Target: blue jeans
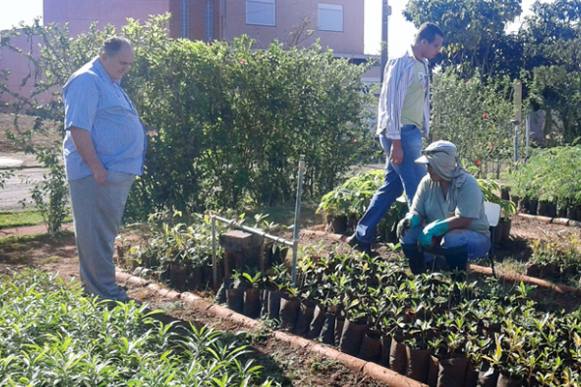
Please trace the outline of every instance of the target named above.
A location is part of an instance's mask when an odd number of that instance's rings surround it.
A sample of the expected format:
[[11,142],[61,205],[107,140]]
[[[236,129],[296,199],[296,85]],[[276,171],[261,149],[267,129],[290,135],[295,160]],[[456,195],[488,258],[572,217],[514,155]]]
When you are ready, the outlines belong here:
[[365,213],[359,221],[356,230],[356,235],[358,242],[366,247],[370,246],[375,240],[376,227],[396,199],[405,191],[409,204],[412,201],[419,183],[426,173],[426,167],[422,164],[416,164],[414,161],[421,156],[422,144],[422,135],[420,129],[413,125],[404,125],[401,129],[401,143],[403,154],[403,160],[401,164],[397,165],[392,164],[389,159],[391,146],[392,141],[382,136],[379,137],[380,143],[386,154],[386,171],[384,183],[375,193]]
[[[467,258],[470,260],[487,256],[489,250],[491,245],[490,237],[482,233],[466,229],[456,229],[450,231],[444,235],[439,246],[444,249],[466,246],[467,250]],[[407,230],[403,235],[400,241],[403,244],[417,244],[418,238],[423,226],[418,226]],[[433,258],[429,253],[425,253],[426,262],[430,262]]]

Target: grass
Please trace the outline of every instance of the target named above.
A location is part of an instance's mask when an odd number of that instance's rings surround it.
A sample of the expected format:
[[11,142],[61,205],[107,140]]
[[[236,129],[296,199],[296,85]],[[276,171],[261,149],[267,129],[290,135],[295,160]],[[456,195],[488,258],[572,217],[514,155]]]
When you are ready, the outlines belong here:
[[17,227],[22,226],[28,226],[42,224],[44,221],[40,211],[20,211],[16,212],[0,212],[0,229],[7,228]]
[[53,243],[62,240],[66,238],[69,238],[74,234],[70,231],[63,231],[58,235],[53,237],[46,233],[41,234],[27,235],[13,235],[5,237],[0,237],[0,248],[13,250],[18,249],[23,249],[27,247],[30,243],[34,242],[42,244],[43,243]]
[[[41,224],[45,223],[40,211],[35,210],[31,210],[28,211],[0,212],[0,229],[12,228],[16,227],[27,226],[32,226]],[[67,215],[64,220],[64,223],[69,223],[73,221],[70,215]]]

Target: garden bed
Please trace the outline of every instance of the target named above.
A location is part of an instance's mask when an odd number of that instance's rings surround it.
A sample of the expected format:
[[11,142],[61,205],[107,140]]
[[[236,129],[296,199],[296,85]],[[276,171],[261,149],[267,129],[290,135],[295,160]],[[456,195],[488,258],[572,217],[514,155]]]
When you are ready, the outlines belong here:
[[0,343],[0,385],[61,385],[80,386],[129,384],[134,385],[252,385],[271,386],[275,380],[263,373],[262,367],[257,365],[244,337],[221,333],[203,326],[179,325],[174,321],[167,324],[162,323],[159,314],[133,302],[113,304],[84,296],[79,281],[69,282],[36,270],[24,270],[12,276],[0,277],[0,329],[3,333]]
[[[74,242],[70,236],[64,239],[61,244],[70,246],[54,246],[49,250],[42,250],[53,242],[45,237],[38,237],[12,247],[4,246],[0,255],[0,260],[5,262],[9,259],[11,263],[7,265],[0,265],[5,270],[13,269],[15,264],[19,264],[19,257],[28,257],[20,263],[21,267],[46,265],[53,270],[67,272],[76,275],[78,263],[74,257],[74,248],[70,245]],[[579,306],[578,299],[565,296],[557,296],[549,291],[538,289],[528,295],[538,301],[542,310],[558,310],[564,307],[570,311],[578,310]],[[337,242],[337,238],[327,234],[317,233],[309,233],[310,235],[303,234],[301,243],[317,246],[323,251],[331,251]],[[167,309],[172,309],[179,313],[190,313],[179,300],[164,299],[160,296],[159,301]],[[522,224],[516,222],[515,233],[535,230],[532,224]],[[130,291],[138,298],[149,299],[144,288],[138,289],[130,286]],[[397,260],[399,256],[382,247],[381,251],[384,259],[390,259]],[[62,254],[72,256],[67,260],[58,262],[57,255]],[[553,234],[547,234],[547,230],[543,229],[543,225],[536,225],[546,234],[540,234],[552,238]],[[266,353],[277,346],[273,345],[264,349]],[[227,322],[220,322],[217,324],[225,324],[225,329],[230,329]],[[318,368],[317,360],[313,362],[312,368]],[[555,235],[559,235],[560,230],[554,229]],[[203,316],[202,320],[206,323],[207,318]],[[132,239],[135,243],[139,237]],[[47,255],[52,257],[46,261]],[[346,375],[353,375],[346,371]],[[63,262],[68,262],[63,267]]]
[[[577,334],[578,317],[568,317],[559,309],[565,307],[576,316],[579,312],[578,301],[559,303],[559,307],[554,306],[555,295],[532,294],[532,289],[523,284],[504,283],[471,276],[459,282],[450,281],[454,277],[438,274],[411,278],[399,254],[387,251],[377,260],[354,253],[346,245],[338,246],[339,235],[331,235],[324,239],[320,231],[302,233],[310,235],[300,259],[299,284],[295,289],[290,283],[288,270],[282,265],[276,266],[265,275],[258,272],[234,273],[231,280],[225,282],[223,291],[218,293],[217,300],[226,304],[233,310],[253,318],[261,316],[278,322],[275,326],[299,335],[336,346],[345,353],[389,367],[421,382],[430,384],[443,383],[451,376],[441,375],[436,367],[448,367],[448,362],[463,364],[463,371],[475,377],[479,369],[484,373],[492,366],[501,384],[508,379],[527,385],[536,383],[549,371],[547,362],[531,365],[509,354],[524,349],[515,347],[510,338],[522,331],[533,340],[539,340],[539,330],[531,323],[545,315],[550,321],[550,329],[558,329],[552,333],[573,345],[574,338],[569,334]],[[580,376],[570,370],[574,356],[554,346],[552,356],[560,356],[564,362],[562,367],[552,371],[548,377],[555,381],[562,381]],[[503,347],[505,357],[495,357],[494,345]],[[405,358],[392,352],[405,349]],[[462,326],[453,328],[459,318],[463,320]],[[430,379],[430,355],[434,374]],[[527,347],[526,352],[534,353],[537,348]],[[415,356],[420,356],[419,364],[415,364]],[[403,293],[407,294],[402,299],[397,296]]]
[[[263,374],[280,381],[283,386],[366,386],[373,387],[383,385],[359,372],[355,372],[334,360],[330,360],[323,356],[296,349],[290,345],[274,337],[271,330],[263,329],[246,335],[252,347],[257,364],[265,368]],[[78,260],[75,255],[74,237],[70,232],[59,238],[51,238],[44,234],[32,235],[28,237],[6,238],[0,240],[0,274],[12,276],[21,271],[31,267],[51,273],[58,273],[62,279],[78,279]],[[177,293],[170,290],[161,293],[133,282],[125,284],[128,294],[133,298],[148,304],[150,308],[163,310],[165,314],[164,321],[168,323],[174,321],[187,325],[190,321],[197,325],[207,325],[217,330],[235,333],[246,329],[239,322],[223,319],[191,308],[182,300],[176,297]],[[134,242],[140,239],[140,235],[132,234]],[[204,293],[210,303],[212,298],[210,293]],[[43,231],[41,226],[36,232]]]

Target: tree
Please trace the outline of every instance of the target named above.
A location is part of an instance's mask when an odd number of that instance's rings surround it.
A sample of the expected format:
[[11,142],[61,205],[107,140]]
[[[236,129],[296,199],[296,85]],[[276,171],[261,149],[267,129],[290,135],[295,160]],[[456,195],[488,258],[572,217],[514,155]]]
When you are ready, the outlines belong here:
[[483,78],[493,75],[505,74],[514,77],[520,68],[522,47],[518,38],[505,32],[506,25],[521,13],[520,0],[502,0],[498,1],[476,0],[459,1],[455,0],[409,0],[403,15],[418,27],[425,22],[433,22],[438,24],[445,34],[445,46],[439,63],[444,67],[453,67],[457,73],[464,77],[469,78],[478,71]]
[[549,113],[547,123],[549,129],[557,132],[557,141],[572,142],[581,136],[581,112],[579,108],[581,100],[581,0],[557,0],[553,3],[542,3],[537,1],[533,6],[533,15],[528,18],[520,33],[524,44],[524,69],[529,80],[528,85],[529,94],[542,102],[542,107]]
[[581,72],[581,0],[556,0],[555,2],[547,3],[535,2],[532,7],[532,16],[527,17],[520,34],[525,46],[524,52],[525,58],[524,68],[529,71],[539,66],[551,66],[556,65],[565,67],[567,71],[576,72]]

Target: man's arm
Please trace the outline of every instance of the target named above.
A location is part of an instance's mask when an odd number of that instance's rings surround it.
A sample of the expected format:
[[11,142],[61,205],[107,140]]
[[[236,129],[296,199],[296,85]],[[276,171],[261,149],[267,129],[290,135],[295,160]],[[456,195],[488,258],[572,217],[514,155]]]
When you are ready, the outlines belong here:
[[402,58],[395,61],[395,63],[387,69],[384,79],[385,84],[380,97],[380,107],[386,108],[386,112],[389,117],[385,131],[385,137],[391,140],[390,159],[394,164],[401,164],[404,157],[400,139],[401,112],[407,91],[409,87],[409,71],[406,71],[405,60]]
[[82,158],[89,167],[95,180],[99,184],[105,184],[107,180],[107,172],[103,165],[97,156],[90,132],[86,130],[75,127],[70,127],[71,134],[75,145]]
[[459,229],[465,229],[469,227],[473,220],[473,219],[460,216],[456,215],[446,219],[446,221],[448,224],[448,230]]

